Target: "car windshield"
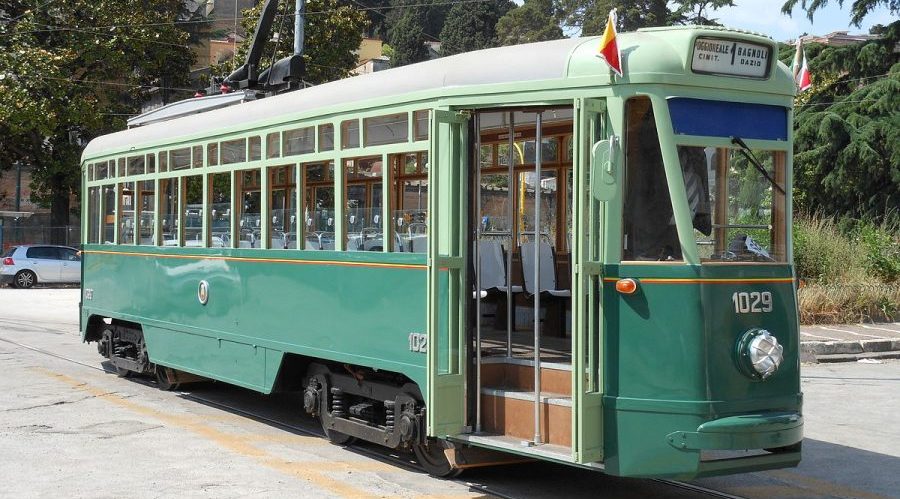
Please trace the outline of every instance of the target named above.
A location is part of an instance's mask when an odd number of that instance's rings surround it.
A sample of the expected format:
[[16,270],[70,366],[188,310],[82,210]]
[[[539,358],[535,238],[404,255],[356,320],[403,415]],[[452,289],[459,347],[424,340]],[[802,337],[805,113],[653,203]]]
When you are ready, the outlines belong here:
[[695,236],[703,262],[782,262],[786,260],[785,244],[786,240],[784,180],[784,152],[717,147],[678,146],[678,152]]

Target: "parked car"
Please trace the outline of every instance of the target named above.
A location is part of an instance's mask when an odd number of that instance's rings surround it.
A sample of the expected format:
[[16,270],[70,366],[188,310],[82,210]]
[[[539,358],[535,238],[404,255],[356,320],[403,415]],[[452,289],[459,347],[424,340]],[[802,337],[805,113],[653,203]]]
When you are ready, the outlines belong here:
[[47,245],[23,245],[9,248],[0,259],[0,285],[10,284],[19,288],[30,288],[39,282],[44,283],[81,283],[81,257],[77,249],[65,246]]

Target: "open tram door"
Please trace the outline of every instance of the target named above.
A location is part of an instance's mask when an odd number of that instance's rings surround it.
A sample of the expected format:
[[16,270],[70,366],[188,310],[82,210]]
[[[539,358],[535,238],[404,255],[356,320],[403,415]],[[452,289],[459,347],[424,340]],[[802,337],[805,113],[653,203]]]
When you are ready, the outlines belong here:
[[603,460],[603,366],[601,361],[603,357],[602,274],[607,233],[602,224],[606,208],[606,201],[614,197],[617,190],[616,154],[618,150],[616,137],[613,133],[605,99],[580,98],[575,100],[574,166],[572,258],[573,266],[572,284],[573,366],[573,457],[575,462],[585,464]]
[[465,422],[465,391],[466,381],[465,340],[467,298],[466,287],[466,225],[467,215],[466,168],[468,152],[468,118],[466,114],[443,110],[432,110],[430,126],[431,147],[429,153],[431,164],[428,170],[430,191],[429,202],[428,249],[427,396],[427,435],[438,437],[454,436],[464,432]]

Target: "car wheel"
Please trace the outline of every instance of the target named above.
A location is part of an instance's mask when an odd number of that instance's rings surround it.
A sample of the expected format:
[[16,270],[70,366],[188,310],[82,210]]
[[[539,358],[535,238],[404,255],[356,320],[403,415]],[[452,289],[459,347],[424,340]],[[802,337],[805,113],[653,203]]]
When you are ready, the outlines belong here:
[[14,283],[17,288],[21,288],[25,289],[30,288],[37,282],[37,278],[33,271],[28,270],[24,270],[17,273],[14,278]]

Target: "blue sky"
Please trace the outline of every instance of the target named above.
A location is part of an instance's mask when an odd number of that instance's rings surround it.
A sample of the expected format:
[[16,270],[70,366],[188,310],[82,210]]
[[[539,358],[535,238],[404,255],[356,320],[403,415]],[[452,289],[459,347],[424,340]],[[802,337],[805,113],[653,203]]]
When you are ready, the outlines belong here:
[[[822,35],[835,31],[848,31],[852,33],[868,33],[868,29],[875,24],[887,24],[898,19],[898,16],[892,16],[887,8],[881,7],[868,15],[860,28],[849,25],[851,0],[844,0],[844,8],[839,7],[837,0],[830,0],[826,7],[817,11],[811,24],[804,11],[796,7],[791,17],[781,14],[781,10],[784,0],[734,0],[735,6],[714,11],[711,16],[723,24],[732,27],[746,29],[766,34],[779,41],[786,41],[804,33],[815,35]],[[514,0],[517,4],[522,4],[524,0]]]

